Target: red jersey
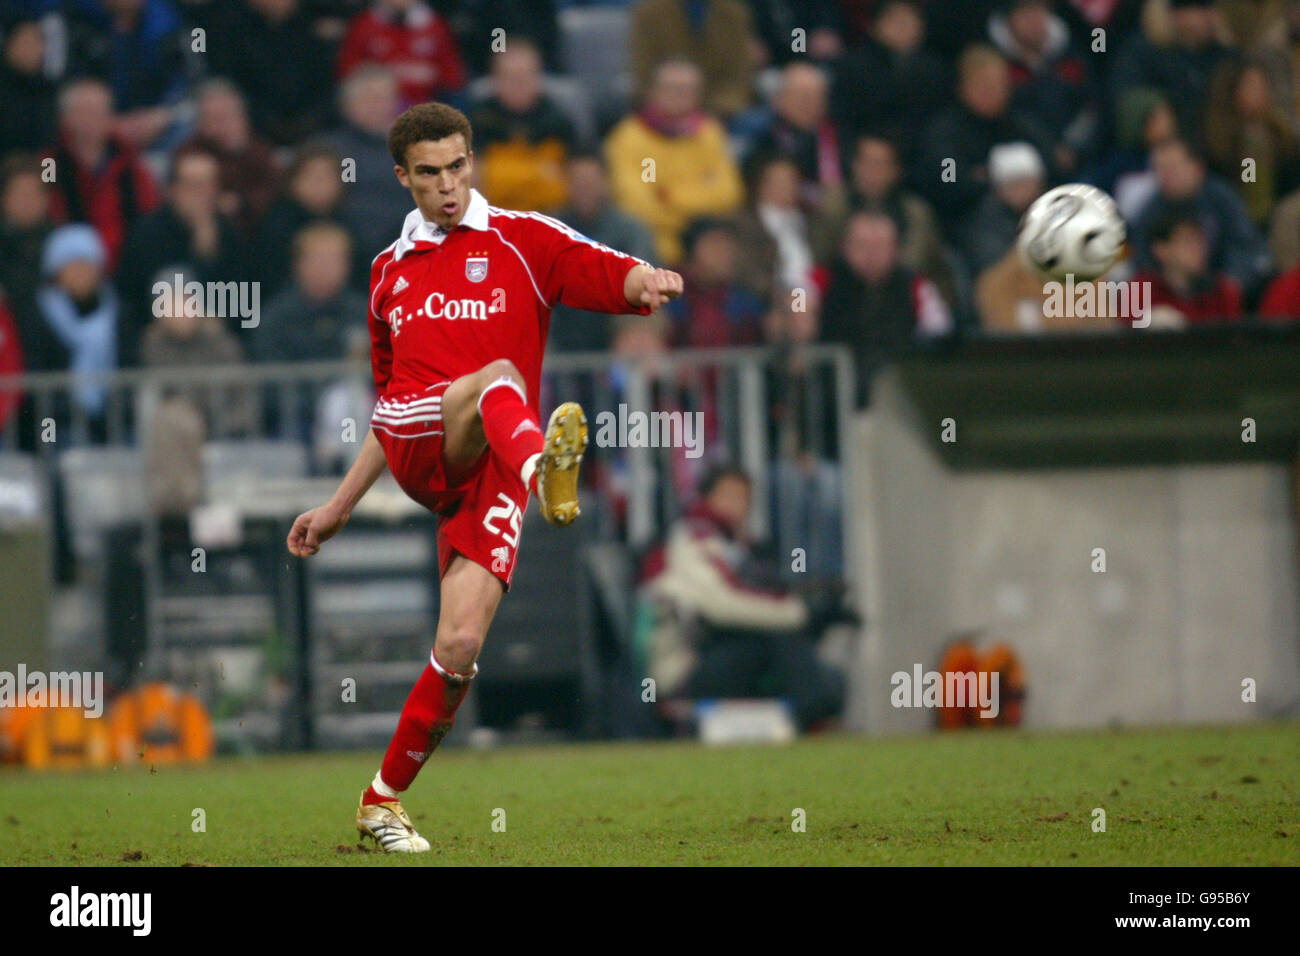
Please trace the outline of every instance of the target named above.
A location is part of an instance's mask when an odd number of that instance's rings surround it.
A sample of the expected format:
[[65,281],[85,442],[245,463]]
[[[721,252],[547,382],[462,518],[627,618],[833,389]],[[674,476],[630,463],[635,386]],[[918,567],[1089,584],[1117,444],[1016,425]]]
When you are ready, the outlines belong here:
[[379,397],[417,391],[476,371],[495,359],[510,359],[524,376],[530,405],[537,414],[541,369],[552,308],[558,304],[595,312],[648,314],[648,307],[631,307],[622,291],[627,273],[643,261],[597,243],[555,219],[538,213],[505,210],[490,206],[478,190],[471,190],[471,198],[462,221],[448,233],[424,219],[418,207],[407,215],[400,238],[376,257],[371,270],[369,319],[374,380]]
[[339,53],[337,76],[344,78],[363,63],[377,63],[389,67],[396,74],[402,99],[408,106],[424,102],[461,89],[465,82],[465,71],[454,35],[445,20],[424,3],[417,3],[404,13],[390,16],[375,7],[359,14],[350,23]]
[[1139,270],[1132,282],[1150,282],[1150,307],[1169,306],[1182,313],[1189,324],[1241,319],[1242,315],[1241,296],[1240,289],[1233,280],[1224,275],[1213,275],[1204,287],[1190,294],[1183,294],[1172,288],[1159,273],[1147,270]]

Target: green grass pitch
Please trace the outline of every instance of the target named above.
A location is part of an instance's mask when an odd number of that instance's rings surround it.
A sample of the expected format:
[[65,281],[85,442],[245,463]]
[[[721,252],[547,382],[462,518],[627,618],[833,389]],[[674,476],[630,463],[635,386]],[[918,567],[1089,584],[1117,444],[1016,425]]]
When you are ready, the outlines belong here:
[[[436,864],[1265,865],[1300,864],[1300,724],[1244,727],[1062,733],[982,732],[886,739],[840,736],[806,739],[785,747],[708,748],[689,742],[504,748],[487,752],[445,749],[425,769],[404,802],[434,851],[410,859],[359,850],[352,820],[356,799],[373,774],[379,753],[219,759],[205,766],[37,774],[9,768],[0,774],[0,865],[425,865]],[[1106,832],[1093,832],[1093,809],[1105,809]],[[192,831],[193,809],[206,812],[206,832]],[[794,832],[795,809],[805,811],[806,832]],[[496,810],[504,811],[505,832],[492,830]]]

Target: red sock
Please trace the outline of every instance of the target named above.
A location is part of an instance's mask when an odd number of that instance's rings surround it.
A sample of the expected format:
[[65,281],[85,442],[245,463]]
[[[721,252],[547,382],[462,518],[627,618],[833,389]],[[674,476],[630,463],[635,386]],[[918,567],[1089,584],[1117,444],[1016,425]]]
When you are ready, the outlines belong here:
[[488,444],[522,480],[522,469],[529,458],[543,450],[544,435],[537,418],[524,399],[522,391],[512,379],[504,376],[492,383],[480,394],[478,406]]
[[[397,727],[381,765],[380,776],[385,786],[400,793],[408,788],[424,764],[453,725],[455,713],[466,693],[477,668],[469,675],[454,674],[441,668],[431,654],[431,663],[426,665],[405,703]],[[373,785],[366,790],[362,803],[371,804],[395,799],[377,792]]]

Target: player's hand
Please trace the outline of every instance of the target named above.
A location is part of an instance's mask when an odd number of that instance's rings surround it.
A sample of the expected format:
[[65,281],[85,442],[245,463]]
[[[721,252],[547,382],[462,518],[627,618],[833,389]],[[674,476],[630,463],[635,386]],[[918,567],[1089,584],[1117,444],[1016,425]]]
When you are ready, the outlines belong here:
[[679,297],[683,291],[683,279],[678,273],[664,269],[649,269],[643,274],[639,299],[641,304],[653,310],[659,307],[663,302]]
[[290,553],[301,558],[310,557],[318,552],[322,543],[335,535],[347,521],[348,515],[339,509],[327,504],[303,513],[296,518],[287,539],[287,546]]

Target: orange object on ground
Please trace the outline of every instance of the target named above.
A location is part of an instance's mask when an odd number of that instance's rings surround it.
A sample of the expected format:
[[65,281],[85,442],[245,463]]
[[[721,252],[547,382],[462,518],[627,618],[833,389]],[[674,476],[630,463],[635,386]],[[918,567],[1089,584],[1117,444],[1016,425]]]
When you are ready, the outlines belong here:
[[208,759],[215,750],[215,740],[209,716],[200,702],[192,695],[180,693],[169,685],[155,682],[124,693],[115,701],[109,716],[115,759],[124,762],[140,761],[151,764],[200,761]]

